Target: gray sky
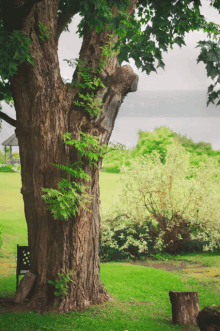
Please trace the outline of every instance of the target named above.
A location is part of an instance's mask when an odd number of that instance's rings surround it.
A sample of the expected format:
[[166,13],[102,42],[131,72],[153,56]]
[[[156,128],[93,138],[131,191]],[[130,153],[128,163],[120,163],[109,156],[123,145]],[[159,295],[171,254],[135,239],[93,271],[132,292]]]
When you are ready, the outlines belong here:
[[[203,61],[197,64],[196,60],[200,53],[200,48],[195,48],[199,40],[208,40],[207,34],[202,31],[192,31],[189,33],[185,34],[185,42],[187,46],[180,47],[175,43],[172,50],[168,48],[168,52],[162,52],[165,65],[165,71],[161,68],[157,68],[157,73],[151,72],[149,76],[136,67],[132,58],[129,63],[133,69],[139,76],[139,80],[138,91],[134,93],[129,93],[122,105],[110,140],[120,142],[124,144],[128,147],[133,147],[136,143],[138,138],[137,133],[138,129],[152,131],[155,127],[166,125],[175,131],[184,134],[191,138],[196,142],[203,141],[212,143],[213,149],[220,149],[220,106],[209,105],[207,109],[205,103],[207,97],[206,95],[208,86],[214,82],[208,77]],[[64,59],[73,59],[78,57],[82,42],[76,33],[77,27],[80,21],[80,16],[76,15],[69,27],[70,32],[63,32],[60,38],[58,48],[58,54],[60,65],[61,76],[65,79],[71,79],[74,69],[70,67]],[[209,6],[210,1],[202,0],[201,14],[203,14],[208,21],[212,21],[219,24],[220,20],[219,14],[217,10]],[[132,118],[129,121],[128,111],[132,97],[134,105],[141,95],[142,99],[142,113],[146,105],[146,115],[138,115],[139,109],[131,114]],[[1,143],[14,133],[14,128],[3,121],[0,136],[0,149],[4,150]],[[179,91],[191,91],[195,99],[189,98],[187,92],[181,100],[181,107],[175,104],[174,99],[179,99]],[[2,110],[16,120],[16,116],[14,108],[10,108],[6,103],[2,102]],[[161,96],[161,92],[166,94],[165,91],[169,91],[166,103],[166,108],[164,101],[157,103]],[[13,152],[20,149],[17,147],[13,147]],[[199,100],[203,100],[203,104],[198,104]],[[183,109],[187,112],[183,115]],[[122,65],[128,64],[124,61]],[[148,93],[152,91],[152,95]],[[152,114],[156,114],[154,118]]]

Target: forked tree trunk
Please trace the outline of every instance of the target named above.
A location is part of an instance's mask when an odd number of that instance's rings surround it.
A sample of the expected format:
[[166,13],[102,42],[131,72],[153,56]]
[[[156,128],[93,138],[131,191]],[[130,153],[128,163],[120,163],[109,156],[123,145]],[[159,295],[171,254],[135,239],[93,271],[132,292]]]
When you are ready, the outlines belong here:
[[[82,107],[77,106],[72,102],[78,100],[77,88],[63,83],[60,73],[57,50],[58,46],[56,35],[57,27],[56,20],[58,5],[58,1],[47,0],[35,5],[32,11],[22,25],[22,30],[32,39],[31,54],[34,59],[35,65],[21,64],[17,73],[10,79],[14,101],[17,121],[16,134],[19,143],[21,167],[22,189],[28,233],[28,243],[30,250],[30,271],[37,276],[33,287],[29,295],[29,309],[40,309],[46,312],[57,302],[60,312],[77,309],[82,309],[91,304],[99,304],[111,299],[100,280],[100,268],[99,249],[100,245],[99,182],[99,170],[94,167],[90,169],[84,158],[83,170],[92,177],[90,182],[82,181],[87,187],[87,192],[94,195],[93,201],[86,206],[93,212],[86,212],[80,207],[77,217],[70,217],[67,221],[55,220],[42,197],[42,188],[51,188],[58,189],[58,181],[62,178],[72,179],[63,171],[55,167],[50,163],[65,164],[71,164],[81,159],[74,146],[64,145],[62,135],[67,132],[72,133],[72,139],[79,139],[79,130],[101,138],[101,144],[108,144],[120,106],[128,92],[133,92],[137,90],[138,78],[129,65],[120,67],[115,55],[110,58],[102,75],[102,80],[107,86],[103,92],[101,89],[100,96],[104,104],[102,114],[92,121]],[[91,33],[87,28],[80,53],[80,59],[88,61],[90,66],[95,67],[100,63],[101,53],[99,46],[105,45],[109,39],[108,34],[112,31],[103,31],[98,35],[94,29]],[[56,274],[62,271],[73,270],[75,274],[71,279],[76,282],[69,282],[68,295],[63,299],[54,296],[54,286],[47,283],[48,279],[54,281],[59,278]],[[37,27],[40,23],[49,28],[50,38],[40,45]],[[136,1],[132,1],[128,13],[132,14]]]

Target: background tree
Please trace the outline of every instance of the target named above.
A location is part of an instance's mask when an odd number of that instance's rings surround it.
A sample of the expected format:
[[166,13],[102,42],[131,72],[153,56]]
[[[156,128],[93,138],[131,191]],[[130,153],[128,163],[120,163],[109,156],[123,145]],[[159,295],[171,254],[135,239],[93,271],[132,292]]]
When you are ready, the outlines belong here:
[[181,144],[190,154],[190,165],[198,167],[201,162],[206,162],[207,158],[212,158],[217,160],[220,165],[220,150],[217,151],[213,150],[210,143],[201,142],[195,143],[193,140],[175,132],[166,126],[156,127],[153,132],[145,130],[146,131],[138,130],[138,140],[136,146],[132,148],[124,148],[119,151],[114,149],[103,157],[103,170],[114,173],[120,173],[120,167],[123,165],[127,166],[131,165],[131,160],[132,160],[139,156],[144,156],[152,154],[153,151],[156,151],[160,154],[162,163],[165,164],[166,162],[167,147],[173,143],[172,138],[176,137]]
[[[0,0],[0,75],[2,79],[0,83],[0,100],[13,100],[16,112],[16,121],[1,112],[0,117],[15,127],[19,145],[21,165],[22,189],[28,232],[28,240],[30,251],[31,272],[38,276],[30,293],[28,307],[32,309],[41,307],[42,311],[48,310],[56,302],[61,312],[104,302],[110,299],[101,282],[99,272],[100,267],[99,254],[100,229],[99,200],[99,173],[97,165],[101,163],[102,156],[96,151],[95,158],[89,146],[83,154],[80,132],[99,138],[100,146],[108,144],[120,106],[127,94],[137,90],[138,78],[129,65],[121,66],[121,62],[133,58],[137,67],[146,72],[156,71],[153,63],[157,58],[159,67],[164,68],[160,49],[165,50],[174,43],[180,45],[185,44],[183,38],[185,32],[201,28],[217,37],[219,33],[218,25],[212,23],[208,24],[199,11],[200,2],[187,0],[178,1],[114,0],[93,0],[75,1],[53,0]],[[79,204],[77,214],[70,216],[64,223],[62,219],[55,219],[42,197],[42,188],[57,189],[60,178],[70,181],[79,187],[81,183],[92,198],[85,208]],[[71,83],[64,83],[60,75],[57,47],[60,35],[78,12],[83,17],[78,27],[79,36],[83,38],[78,64],[74,73]],[[219,50],[214,42],[199,42],[202,50],[198,60],[207,63],[207,72],[214,78],[219,75],[218,65],[214,66]],[[62,269],[74,271],[65,297],[56,298],[53,284],[47,282],[48,278],[52,283],[58,280],[58,274]],[[93,97],[88,98],[89,82],[95,82],[96,70],[102,61],[102,49],[105,45],[109,51],[104,69],[98,75],[105,87],[95,85]],[[80,164],[80,168],[87,176],[78,177],[67,171],[67,166]],[[209,89],[211,101],[217,98],[220,92],[213,92],[213,84]],[[63,143],[63,138],[67,132],[75,140]],[[80,74],[80,64],[84,72],[88,70],[91,80]],[[138,8],[138,16],[142,18],[138,21],[134,15],[134,8]],[[150,39],[152,33],[159,45]],[[53,166],[62,163],[66,169]],[[141,32],[142,24],[147,25],[145,31]],[[91,155],[95,160],[90,168]],[[207,44],[212,47],[208,52],[205,47]],[[88,103],[81,102],[87,96]],[[75,145],[76,140],[81,141],[80,145]],[[112,40],[114,48],[108,46]],[[89,106],[92,98],[94,107]],[[146,24],[152,20],[152,26]],[[214,6],[219,6],[215,0]]]

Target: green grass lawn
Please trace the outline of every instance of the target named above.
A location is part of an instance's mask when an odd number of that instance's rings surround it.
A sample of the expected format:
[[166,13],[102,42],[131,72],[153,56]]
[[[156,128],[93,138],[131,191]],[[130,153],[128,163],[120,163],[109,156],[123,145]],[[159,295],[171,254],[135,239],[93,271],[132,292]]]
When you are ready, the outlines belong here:
[[[101,279],[106,289],[113,299],[112,302],[97,306],[92,306],[81,312],[70,312],[66,314],[47,313],[40,316],[32,312],[0,314],[0,331],[38,331],[46,330],[89,331],[130,331],[147,330],[151,331],[186,330],[190,331],[199,330],[196,326],[172,325],[172,315],[169,294],[169,290],[184,291],[199,291],[199,297],[200,309],[213,304],[220,305],[220,292],[215,282],[199,281],[195,277],[182,282],[180,274],[170,272],[160,269],[151,268],[127,263],[116,263],[101,263]],[[16,286],[15,267],[16,245],[27,245],[27,229],[24,216],[24,209],[22,196],[20,192],[21,186],[20,173],[0,173],[0,223],[2,227],[4,243],[0,251],[0,267],[5,269],[0,271],[0,297],[13,297]],[[100,190],[102,204],[107,207],[110,200],[117,198],[117,181],[120,175],[100,172]],[[186,256],[181,256],[182,259],[202,261],[208,261],[211,266],[220,265],[220,255],[204,254],[193,254]]]
[[[27,236],[27,227],[25,219],[24,210],[23,196],[20,192],[22,184],[21,183],[21,177],[20,173],[0,173],[0,225],[2,229],[4,237],[4,244],[0,252],[0,257],[4,256],[5,257],[12,253],[16,257],[17,244],[22,245],[28,245]],[[117,182],[120,175],[116,174],[112,174],[100,172],[100,192],[101,208],[103,209],[107,208],[113,198],[117,200],[117,195],[114,191],[120,188]]]

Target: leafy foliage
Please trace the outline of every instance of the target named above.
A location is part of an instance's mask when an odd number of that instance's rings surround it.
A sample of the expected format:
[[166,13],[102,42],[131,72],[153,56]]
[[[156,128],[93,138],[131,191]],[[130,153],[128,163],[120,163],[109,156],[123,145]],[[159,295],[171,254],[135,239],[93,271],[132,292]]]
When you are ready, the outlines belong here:
[[[78,93],[81,99],[90,101],[86,105],[84,102],[80,102],[76,101],[74,103],[79,106],[84,108],[86,112],[90,115],[91,118],[96,117],[101,113],[101,109],[99,108],[103,105],[101,101],[101,98],[97,97],[95,99],[94,92],[90,95],[87,90],[95,90],[99,86],[105,89],[105,86],[98,77],[94,76],[93,81],[89,71],[92,71],[93,75],[102,72],[109,57],[115,53],[114,51],[110,51],[113,43],[112,41],[113,35],[108,34],[110,38],[109,42],[110,50],[108,50],[108,44],[99,48],[102,49],[102,58],[97,68],[92,68],[88,67],[88,61],[82,61],[78,59],[69,61],[70,60],[65,59],[70,66],[73,67],[75,66],[75,63],[78,63],[77,71],[77,79],[72,81],[70,85],[78,88]],[[87,92],[86,96],[79,92]],[[84,82],[81,83],[81,77],[83,78]],[[104,60],[104,56],[106,59]]]
[[[86,211],[90,211],[86,207],[84,203],[90,201],[93,196],[85,192],[85,188],[82,184],[78,184],[73,181],[69,183],[69,180],[65,179],[61,179],[58,184],[60,191],[54,189],[50,189],[44,188],[43,191],[48,192],[48,194],[42,196],[46,202],[53,205],[47,208],[53,212],[55,220],[59,218],[63,220],[67,220],[70,215],[76,216],[80,204]],[[90,167],[97,163],[92,161],[93,159],[98,160],[98,155],[102,155],[98,152],[98,147],[97,136],[93,139],[91,135],[87,135],[82,132],[79,133],[83,136],[83,139],[79,141],[80,140],[75,139],[63,142],[66,144],[74,145],[78,150],[81,157],[85,156],[89,159],[89,163]],[[55,166],[64,170],[72,176],[84,179],[88,181],[90,180],[90,176],[87,175],[78,165],[78,163],[85,164],[81,161],[79,162],[75,162],[71,167],[59,164],[52,164]],[[71,133],[67,133],[63,135],[64,138],[71,139]],[[102,151],[106,151],[107,146],[103,145],[101,148]],[[94,149],[92,150],[87,147],[92,145]]]
[[152,155],[153,151],[157,151],[159,153],[161,162],[164,164],[166,163],[167,147],[173,144],[173,138],[177,138],[186,151],[190,153],[189,156],[190,166],[198,167],[201,162],[206,162],[207,159],[212,158],[216,160],[220,165],[220,151],[216,151],[211,148],[211,144],[203,142],[194,143],[193,140],[179,134],[175,132],[166,126],[157,127],[153,132],[138,130],[138,141],[135,147],[131,149],[126,148],[126,146],[120,150],[113,150],[103,157],[103,161],[102,166],[103,170],[107,172],[116,172],[120,173],[120,169],[122,165],[128,166],[131,164],[131,160],[139,156]]
[[[24,33],[23,31],[14,30],[10,37],[7,32],[0,25],[0,44],[4,45],[4,47],[1,47],[0,55],[0,75],[3,80],[8,79],[14,75],[17,71],[17,68],[21,63],[26,62],[34,64],[33,59],[29,53],[29,49],[31,41]],[[11,99],[12,97],[11,91],[9,91],[9,85],[0,83],[2,84],[1,89],[1,95],[6,95],[10,94]]]
[[145,132],[140,130],[138,132],[139,139],[136,148],[133,152],[133,156],[141,155],[145,156],[146,154],[150,155],[154,152],[153,151],[157,150],[161,157],[161,162],[165,164],[166,160],[165,158],[166,156],[167,146],[173,143],[172,137],[174,137],[174,135],[171,131],[170,129],[165,126],[164,126],[160,128],[156,128],[153,133],[149,132]]
[[[212,22],[207,23],[203,15],[200,14],[199,7],[200,3],[192,0],[178,1],[178,5],[173,1],[148,1],[144,0],[137,3],[138,15],[141,19],[136,21],[134,13],[129,17],[129,24],[123,19],[124,26],[121,24],[116,30],[120,37],[118,41],[115,45],[115,49],[120,45],[120,52],[118,59],[120,64],[124,61],[128,62],[130,58],[134,59],[137,68],[142,68],[148,75],[153,71],[157,72],[153,64],[155,60],[158,60],[157,68],[160,67],[164,69],[165,65],[162,60],[161,49],[166,52],[169,44],[171,49],[174,42],[180,46],[185,45],[184,38],[185,32],[201,29],[208,34],[210,39],[212,34],[215,40],[219,34],[219,25]],[[207,43],[213,47],[210,52],[205,51],[204,46],[197,62],[202,61],[206,64],[207,73],[212,79],[218,75],[217,64],[216,68],[213,63],[216,61],[219,49],[214,42],[210,41]],[[220,91],[210,94],[207,105],[218,97]],[[205,42],[199,42],[197,47],[207,44]],[[212,85],[209,85],[208,93],[212,92]],[[145,30],[141,31],[142,24],[146,24]],[[114,27],[114,23],[110,23],[111,27]],[[216,8],[220,5],[215,3]],[[157,41],[159,47],[155,46]],[[190,9],[189,5],[194,5]],[[152,26],[148,25],[150,21]],[[156,42],[152,40],[153,38]]]
[[[84,203],[88,202],[92,199],[93,195],[87,193],[83,184],[78,184],[74,181],[70,182],[66,179],[61,179],[58,185],[60,191],[54,189],[42,188],[43,191],[48,193],[42,196],[46,203],[50,204],[52,205],[47,208],[52,211],[55,219],[67,220],[71,215],[76,216],[79,206],[82,206],[84,210],[89,211]],[[105,145],[100,148],[97,141],[99,138],[94,136],[94,140],[91,135],[87,135],[80,131],[80,135],[82,135],[82,140],[75,139],[71,140],[71,134],[69,133],[64,134],[63,137],[70,140],[63,143],[67,144],[74,145],[79,151],[80,156],[84,156],[88,158],[90,167],[96,164],[98,163],[92,161],[93,159],[98,160],[98,156],[101,156],[103,152],[107,153],[107,151],[113,148]],[[88,181],[90,180],[90,176],[87,175],[78,164],[85,164],[81,161],[73,163],[71,167],[59,164],[51,163],[58,168],[64,170],[72,176],[78,178],[84,179]],[[92,145],[93,150],[87,148]]]
[[[80,102],[76,101],[74,103],[79,106],[81,107],[85,107],[85,110],[89,113],[91,117],[97,116],[99,115],[101,111],[99,107],[103,105],[100,98],[96,98],[96,102],[95,103],[93,102],[94,98],[94,93],[91,94],[91,96],[87,93],[85,96],[82,94],[78,92],[80,98],[84,100],[88,100],[90,102],[86,105],[84,102]],[[89,72],[89,68],[83,68],[85,69],[82,71],[77,72],[79,73],[77,74],[82,76],[85,82],[84,84],[79,82],[77,83],[73,82],[69,85],[75,86],[79,86],[81,88],[93,89],[93,90],[98,86],[105,88],[105,85],[101,82],[100,78],[95,77],[93,82],[91,82],[91,78]],[[80,63],[79,64],[79,68],[81,69],[82,67]],[[85,61],[84,60],[84,64],[89,62]],[[67,60],[66,60],[69,64],[71,62]],[[76,60],[76,62],[81,62],[78,60]]]
[[114,248],[120,250],[128,249],[130,245],[136,246],[138,253],[148,251],[149,243],[153,249],[159,250],[163,250],[170,253],[175,253],[183,249],[185,243],[193,234],[210,242],[210,244],[204,248],[211,250],[219,245],[220,232],[219,217],[219,190],[215,184],[217,179],[216,172],[219,176],[220,171],[216,161],[211,160],[207,160],[207,164],[201,163],[199,168],[193,167],[189,167],[189,155],[176,139],[174,139],[174,144],[167,147],[167,160],[165,164],[161,163],[159,153],[155,151],[152,155],[142,156],[132,160],[130,167],[121,166],[122,174],[120,180],[122,188],[118,204],[110,206],[109,210],[102,215],[102,246]]
[[9,164],[0,164],[0,172],[17,172],[17,170],[13,165]]
[[[66,284],[71,281],[75,283],[74,281],[70,279],[70,276],[75,274],[74,273],[71,269],[71,271],[68,272],[67,270],[66,275],[61,274],[63,273],[58,273],[58,275],[62,278],[59,280],[57,280],[54,282],[50,280],[47,280],[47,282],[53,285],[54,285],[57,290],[58,291],[54,291],[54,295],[57,296],[62,296],[63,299],[68,293],[67,292],[68,285]],[[64,272],[63,268],[62,271]]]
[[41,41],[42,42],[44,42],[48,37],[49,39],[49,33],[47,33],[48,27],[44,27],[42,23],[41,24],[40,22],[39,27],[40,32],[39,37]]
[[[139,0],[136,5],[139,19],[136,19],[134,11],[132,15],[127,15],[127,10],[130,4],[129,0],[118,1],[114,0],[95,0],[97,1],[86,0],[75,3],[71,1],[60,0],[56,19],[60,25],[66,14],[78,12],[83,18],[79,24],[77,32],[80,38],[83,37],[87,28],[91,30],[95,28],[98,33],[105,29],[105,23],[109,29],[113,29],[115,34],[119,34],[119,39],[112,50],[120,49],[118,56],[119,64],[133,58],[136,66],[144,71],[149,75],[151,71],[157,72],[153,63],[157,60],[158,62],[157,68],[160,67],[164,69],[165,65],[162,59],[162,55],[161,50],[166,51],[169,45],[171,49],[174,42],[180,46],[185,45],[184,38],[185,32],[187,32],[201,29],[208,34],[210,39],[212,35],[216,41],[219,34],[219,25],[212,22],[206,22],[205,17],[199,13],[200,1],[188,0],[178,0],[178,5],[176,5],[176,0],[168,1]],[[0,75],[3,80],[9,78],[16,72],[18,65],[24,62],[28,62],[33,64],[29,51],[29,45],[31,41],[23,32],[14,30],[10,36],[3,28],[2,23],[1,10],[0,13],[0,44],[4,45],[1,49]],[[200,41],[197,47],[203,47],[197,61],[203,61],[206,65],[207,73],[213,80],[218,74],[218,58],[219,49],[216,43],[212,41],[206,42]],[[214,101],[219,95],[219,91],[212,91],[218,81],[214,85],[210,85],[208,89],[209,98],[207,104]],[[114,17],[111,12],[111,6],[115,6],[118,10],[118,15]],[[220,3],[211,1],[211,6],[218,9]],[[64,30],[68,31],[68,24],[72,22],[71,16],[66,25]],[[145,30],[141,31],[142,25],[146,26]],[[209,51],[206,50],[205,46],[210,47]],[[11,96],[11,91],[6,92]],[[216,66],[213,62],[217,62]]]
[[123,215],[122,213],[116,216],[116,213],[111,213],[109,209],[105,219],[102,219],[101,226],[101,243],[100,258],[102,262],[125,259],[134,258],[140,258],[145,256],[153,247],[148,232],[148,227],[149,223],[146,219],[141,222],[136,221],[131,215],[126,214],[126,210]]

